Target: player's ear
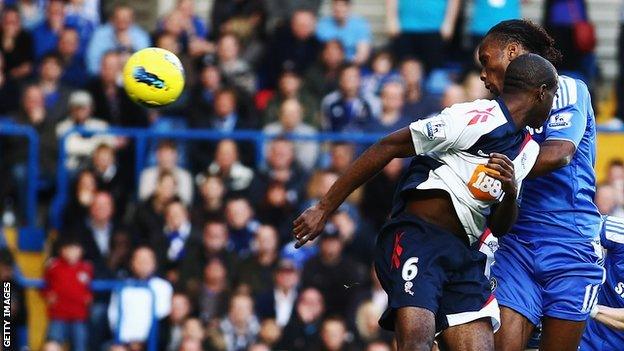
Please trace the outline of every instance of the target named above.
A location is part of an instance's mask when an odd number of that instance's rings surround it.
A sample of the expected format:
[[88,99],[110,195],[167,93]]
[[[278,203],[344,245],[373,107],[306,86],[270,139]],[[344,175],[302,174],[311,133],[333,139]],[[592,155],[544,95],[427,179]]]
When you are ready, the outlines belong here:
[[506,55],[508,60],[510,61],[514,60],[517,56],[521,55],[519,44],[515,42],[510,42],[507,46],[506,51]]
[[538,97],[539,101],[543,101],[546,99],[548,90],[546,84],[541,84],[538,91]]

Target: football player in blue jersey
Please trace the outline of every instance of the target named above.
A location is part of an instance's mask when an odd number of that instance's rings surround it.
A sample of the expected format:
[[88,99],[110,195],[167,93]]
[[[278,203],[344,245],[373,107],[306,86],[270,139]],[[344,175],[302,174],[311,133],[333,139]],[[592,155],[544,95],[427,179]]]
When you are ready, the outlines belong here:
[[606,256],[604,265],[606,270],[606,279],[598,295],[597,305],[593,307],[590,314],[591,318],[587,323],[586,329],[583,335],[579,351],[615,351],[624,349],[624,218],[609,216],[604,216],[604,225],[601,234],[601,244],[606,251]]
[[476,242],[487,225],[495,233],[507,233],[517,215],[517,195],[523,179],[530,171],[539,154],[539,148],[524,127],[539,128],[548,118],[558,84],[558,78],[554,65],[538,55],[528,54],[518,57],[506,70],[503,93],[497,100],[480,100],[454,105],[431,117],[413,122],[409,126],[385,137],[366,150],[339,178],[318,203],[308,209],[294,221],[293,231],[300,246],[319,235],[330,216],[351,193],[381,170],[391,160],[398,157],[413,157],[409,167],[400,180],[395,193],[391,215],[378,236],[375,251],[375,269],[382,286],[388,295],[388,307],[378,322],[383,328],[395,331],[399,351],[430,351],[437,331],[441,333],[441,344],[448,350],[490,351],[494,349],[493,331],[498,327],[500,313],[485,273],[486,256],[470,246]]
[[[595,190],[595,121],[588,89],[582,81],[559,75],[559,88],[549,118],[542,127],[528,130],[541,147],[538,159],[522,189],[520,209],[517,221],[509,233],[501,238],[492,271],[494,291],[501,307],[502,326],[495,336],[497,351],[523,350],[535,326],[541,322],[543,327],[540,350],[551,351],[577,350],[585,325],[603,277],[603,269],[599,264],[601,252],[598,248],[598,238],[601,226],[601,217],[593,201]],[[499,95],[503,88],[503,79],[508,65],[519,56],[529,52],[538,54],[555,63],[562,57],[554,46],[554,40],[540,27],[526,20],[511,20],[501,22],[490,29],[479,48],[479,59],[482,65],[481,79],[493,94]]]

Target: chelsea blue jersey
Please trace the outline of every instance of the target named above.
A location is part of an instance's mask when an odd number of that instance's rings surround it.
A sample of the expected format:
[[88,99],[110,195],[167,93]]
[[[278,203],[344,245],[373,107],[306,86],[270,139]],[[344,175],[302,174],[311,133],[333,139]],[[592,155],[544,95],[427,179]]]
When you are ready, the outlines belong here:
[[593,200],[595,193],[595,176],[594,167],[596,155],[596,132],[594,115],[588,88],[582,81],[560,75],[558,91],[549,118],[541,128],[529,131],[536,142],[540,144],[548,140],[564,140],[573,143],[576,149],[569,164],[546,175],[537,178],[525,180],[522,190],[519,217],[511,232],[521,237],[547,237],[585,240],[589,238],[596,238],[599,234],[601,226],[601,217]]

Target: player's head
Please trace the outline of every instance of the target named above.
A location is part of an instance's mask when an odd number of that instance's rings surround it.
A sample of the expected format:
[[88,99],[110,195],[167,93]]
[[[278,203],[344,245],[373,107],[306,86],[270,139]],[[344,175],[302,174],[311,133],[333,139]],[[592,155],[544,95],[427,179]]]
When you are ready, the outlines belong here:
[[558,76],[555,68],[549,61],[536,54],[525,54],[519,56],[508,65],[505,75],[503,87],[503,95],[522,95],[530,109],[526,121],[527,125],[534,128],[539,128],[545,122],[549,115],[558,85]]
[[481,77],[485,84],[487,89],[497,96],[501,93],[506,69],[511,62],[519,56],[523,54],[530,53],[538,54],[555,65],[561,58],[561,54],[555,47],[554,39],[541,27],[527,20],[507,20],[499,23],[490,29],[481,43],[479,47],[478,54],[479,60],[482,66]]

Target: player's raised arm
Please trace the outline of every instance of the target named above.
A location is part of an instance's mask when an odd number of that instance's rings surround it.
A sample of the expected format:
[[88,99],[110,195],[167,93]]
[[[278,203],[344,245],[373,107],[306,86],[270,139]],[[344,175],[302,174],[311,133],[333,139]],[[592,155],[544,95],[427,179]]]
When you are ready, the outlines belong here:
[[294,222],[294,235],[298,241],[296,246],[300,247],[304,243],[317,237],[322,230],[331,213],[336,210],[345,199],[355,190],[382,170],[392,159],[412,156],[416,155],[410,130],[406,127],[386,136],[366,150],[338,179],[318,203],[304,211]]

